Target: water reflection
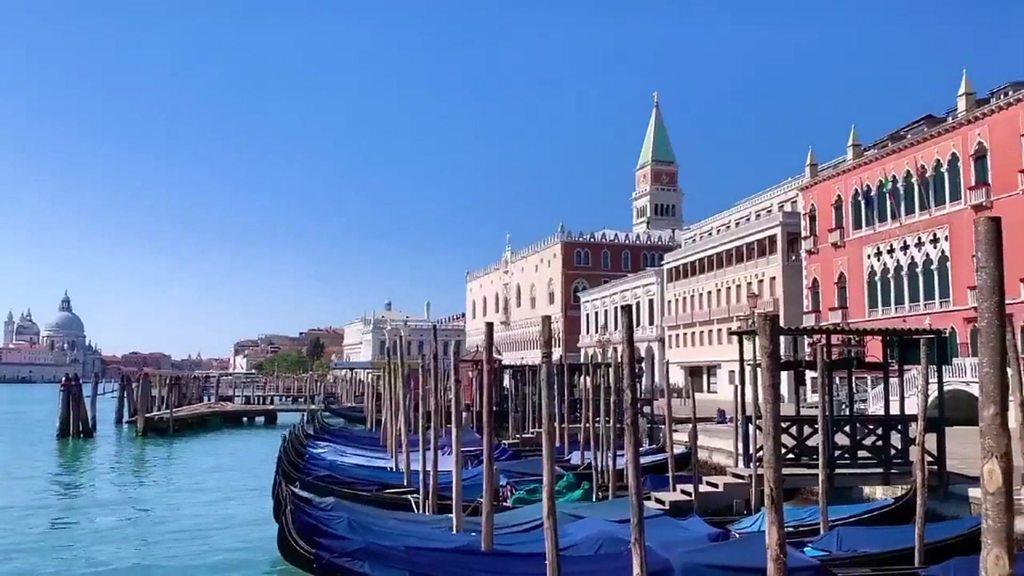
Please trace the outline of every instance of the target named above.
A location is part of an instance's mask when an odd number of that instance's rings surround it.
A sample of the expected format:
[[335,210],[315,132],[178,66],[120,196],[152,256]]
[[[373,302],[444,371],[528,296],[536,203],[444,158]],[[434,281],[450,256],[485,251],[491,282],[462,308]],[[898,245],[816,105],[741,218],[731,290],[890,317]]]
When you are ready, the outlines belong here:
[[75,439],[57,440],[57,466],[49,475],[54,497],[58,500],[68,500],[80,497],[85,489],[91,485],[90,476],[94,467],[95,442],[91,440]]

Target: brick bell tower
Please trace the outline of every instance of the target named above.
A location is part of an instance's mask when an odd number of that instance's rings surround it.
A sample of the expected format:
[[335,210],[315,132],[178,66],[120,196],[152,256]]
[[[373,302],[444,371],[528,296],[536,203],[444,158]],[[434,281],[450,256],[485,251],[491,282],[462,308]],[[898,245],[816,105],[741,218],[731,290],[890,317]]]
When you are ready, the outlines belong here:
[[635,189],[632,196],[633,214],[633,232],[641,232],[651,230],[667,230],[680,229],[682,225],[682,193],[678,183],[678,167],[660,109],[658,93],[654,92],[653,107],[635,173]]

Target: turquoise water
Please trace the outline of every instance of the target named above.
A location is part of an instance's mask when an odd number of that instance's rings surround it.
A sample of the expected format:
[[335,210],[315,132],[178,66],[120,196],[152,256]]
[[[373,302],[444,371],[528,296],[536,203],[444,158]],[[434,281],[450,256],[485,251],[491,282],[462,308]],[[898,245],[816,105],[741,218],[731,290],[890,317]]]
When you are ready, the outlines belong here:
[[298,575],[279,557],[275,542],[276,526],[272,518],[270,488],[280,435],[298,417],[284,414],[275,428],[258,425],[209,430],[168,438],[135,438],[134,428],[113,426],[114,398],[100,397],[97,436],[91,440],[54,440],[58,390],[53,384],[0,384],[0,575],[78,574],[105,575]]

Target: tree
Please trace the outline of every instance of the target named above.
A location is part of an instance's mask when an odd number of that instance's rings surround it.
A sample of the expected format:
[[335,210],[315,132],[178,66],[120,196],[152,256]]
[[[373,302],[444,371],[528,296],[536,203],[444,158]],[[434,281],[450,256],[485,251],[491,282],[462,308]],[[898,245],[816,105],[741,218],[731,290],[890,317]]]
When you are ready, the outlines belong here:
[[315,362],[323,358],[325,351],[325,345],[319,336],[314,336],[307,344],[305,355],[311,362]]
[[308,372],[310,368],[311,363],[307,357],[301,353],[296,351],[284,351],[271,356],[260,362],[256,366],[256,371],[262,374],[299,374]]

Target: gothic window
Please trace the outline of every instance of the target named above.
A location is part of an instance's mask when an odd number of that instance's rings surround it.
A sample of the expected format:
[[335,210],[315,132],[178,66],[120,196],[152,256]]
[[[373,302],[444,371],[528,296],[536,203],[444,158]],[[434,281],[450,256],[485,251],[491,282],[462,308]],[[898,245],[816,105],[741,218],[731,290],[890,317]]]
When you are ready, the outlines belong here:
[[633,307],[633,324],[634,328],[639,328],[641,325],[641,306],[639,301],[635,301]]
[[889,200],[885,181],[879,180],[876,187],[877,192],[876,207],[876,219],[877,223],[882,224],[888,221],[888,211]]
[[515,306],[517,309],[521,307],[521,287],[517,282],[515,289]]
[[534,284],[531,284],[529,290],[529,301],[530,309],[532,310],[536,308],[536,288]]
[[486,318],[488,314],[488,308],[487,299],[485,295],[482,299],[483,308],[482,309],[482,316]]
[[860,230],[863,226],[863,220],[862,216],[863,210],[862,201],[860,191],[855,189],[851,199],[851,205],[852,229],[855,231]]
[[642,268],[645,269],[649,267],[650,267],[649,254],[645,251],[646,252],[642,252],[641,258]]
[[904,306],[906,303],[904,280],[904,269],[902,264],[897,264],[894,268],[892,277],[893,291],[893,304],[898,307]]
[[835,282],[836,292],[836,308],[844,309],[848,307],[847,279],[845,273],[840,272]]
[[664,255],[660,253],[654,254],[654,256],[656,262],[655,266],[661,266],[661,265],[663,261]]
[[889,206],[891,211],[890,215],[892,219],[898,219],[900,216],[900,212],[903,207],[902,195],[897,176],[892,174],[888,184],[889,196]]
[[621,261],[622,259],[622,269],[625,271],[631,271],[631,252],[627,249],[622,252]]
[[574,252],[574,265],[579,266],[583,266],[583,251],[580,249],[576,249]]
[[807,230],[807,236],[817,236],[817,219],[816,208],[813,203],[809,208],[806,216]]
[[936,290],[935,277],[934,262],[931,256],[927,256],[922,263],[922,274],[923,302],[934,302],[936,299]]
[[876,208],[875,207],[876,200],[873,194],[870,186],[865,186],[863,193],[864,213],[864,227],[871,227],[875,225]]
[[959,347],[957,330],[952,326],[947,330],[946,339],[947,337],[948,354],[949,358],[955,358],[959,356]]
[[950,298],[951,285],[950,287],[950,274],[949,257],[944,253],[939,256],[937,263],[938,297],[939,301],[948,301]]
[[936,159],[933,165],[931,180],[931,185],[933,201],[932,205],[935,207],[945,206],[947,200],[946,195],[946,184],[945,173],[941,161]]
[[979,142],[976,147],[972,158],[974,177],[974,185],[990,184],[988,157],[988,152],[984,143]]
[[880,302],[882,310],[888,310],[892,305],[892,290],[891,275],[888,266],[883,266],[879,279],[880,285]]
[[841,195],[837,195],[832,205],[833,213],[833,229],[840,229],[844,228],[844,209],[843,200]]
[[647,315],[647,326],[654,326],[655,322],[655,303],[653,298],[648,298],[647,303]]
[[611,269],[611,255],[609,249],[603,249],[601,255],[601,261],[602,269],[607,270]]
[[962,179],[960,167],[960,158],[954,151],[950,156],[947,164],[948,182],[948,188],[949,202],[954,203],[962,200]]
[[919,176],[917,180],[918,188],[918,210],[923,211],[931,208],[931,203],[930,182],[926,173],[926,168],[922,165],[919,169]]
[[549,279],[547,284],[548,298],[549,305],[555,305],[555,289],[553,279]]
[[911,304],[915,304],[920,303],[921,299],[920,282],[919,266],[917,262],[912,260],[907,267],[907,282],[908,302]]
[[477,314],[477,310],[476,301],[475,299],[471,301],[471,315],[472,319],[476,319]]
[[917,210],[916,205],[916,190],[914,177],[910,170],[907,170],[904,175],[903,180],[903,211],[905,216],[909,216],[915,214]]
[[821,307],[821,299],[820,284],[818,278],[813,278],[811,283],[809,296],[810,298],[810,311],[820,311]]
[[497,292],[494,295],[494,308],[495,314],[500,314],[501,312],[501,301],[499,300],[499,296]]
[[872,268],[867,275],[866,285],[867,307],[869,311],[877,309],[879,305],[878,298],[878,281],[876,272]]

